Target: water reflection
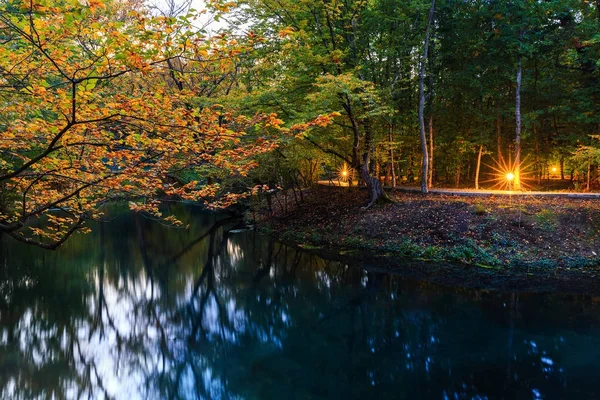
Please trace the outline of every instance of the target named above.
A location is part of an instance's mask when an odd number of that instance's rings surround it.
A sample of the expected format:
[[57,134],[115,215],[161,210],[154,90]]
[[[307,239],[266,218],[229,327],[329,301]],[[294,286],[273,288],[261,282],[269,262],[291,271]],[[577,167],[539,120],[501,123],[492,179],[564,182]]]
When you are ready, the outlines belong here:
[[598,303],[591,298],[488,293],[470,290],[449,290],[405,281],[397,276],[364,271],[360,267],[323,259],[249,233],[230,233],[236,222],[188,208],[172,208],[182,220],[191,223],[189,229],[171,229],[125,211],[111,210],[111,223],[98,224],[91,235],[77,236],[58,252],[39,251],[4,240],[0,245],[0,390],[1,398],[114,398],[118,399],[193,398],[211,399],[318,398],[436,399],[491,398],[594,398],[600,396],[600,389],[595,381],[600,369],[596,364],[600,351]]

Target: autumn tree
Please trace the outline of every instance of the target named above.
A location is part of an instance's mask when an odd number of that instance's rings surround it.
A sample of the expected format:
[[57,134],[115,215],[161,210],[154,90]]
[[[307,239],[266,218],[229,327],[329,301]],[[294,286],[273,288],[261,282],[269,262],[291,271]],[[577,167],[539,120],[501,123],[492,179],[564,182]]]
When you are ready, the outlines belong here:
[[[84,226],[84,222],[101,214],[101,205],[110,200],[128,199],[132,209],[158,214],[158,196],[169,196],[224,205],[234,202],[240,193],[226,193],[218,181],[206,179],[217,171],[230,176],[244,176],[254,163],[250,156],[272,149],[275,145],[271,139],[283,124],[273,113],[245,115],[208,99],[207,93],[215,90],[215,76],[229,76],[239,54],[245,50],[221,35],[209,38],[194,29],[190,21],[193,16],[153,17],[142,9],[123,9],[126,3],[118,1],[34,1],[6,0],[0,2],[0,151],[0,232],[22,241],[53,249]],[[187,170],[198,179],[184,181],[171,178]]]
[[365,44],[365,26],[372,23],[367,4],[361,1],[324,3],[314,2],[287,2],[253,1],[250,7],[240,7],[240,24],[244,21],[252,21],[252,31],[266,39],[260,50],[255,66],[246,76],[255,98],[293,119],[306,119],[318,114],[340,113],[334,123],[326,130],[313,130],[302,138],[327,154],[334,156],[354,169],[368,188],[369,196],[369,206],[386,196],[377,175],[377,159],[373,156],[378,138],[382,132],[380,128],[387,107],[371,79],[372,69],[363,68],[368,56],[368,48]]

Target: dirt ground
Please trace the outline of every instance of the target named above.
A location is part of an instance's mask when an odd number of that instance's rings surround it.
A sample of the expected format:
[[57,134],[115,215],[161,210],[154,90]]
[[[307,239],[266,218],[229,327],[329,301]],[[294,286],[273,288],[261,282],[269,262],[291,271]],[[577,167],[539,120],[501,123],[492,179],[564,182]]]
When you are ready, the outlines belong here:
[[[562,198],[508,197],[503,196],[478,198],[442,195],[423,195],[419,193],[391,193],[392,203],[379,204],[366,211],[367,191],[355,188],[318,187],[304,193],[304,202],[299,205],[290,194],[286,200],[281,194],[272,203],[272,212],[265,206],[260,210],[258,224],[281,239],[309,248],[362,259],[368,264],[404,272],[438,281],[441,270],[445,274],[439,283],[462,284],[466,286],[508,288],[516,284],[538,291],[561,291],[595,293],[600,283],[600,201]],[[437,262],[427,264],[424,260]]]

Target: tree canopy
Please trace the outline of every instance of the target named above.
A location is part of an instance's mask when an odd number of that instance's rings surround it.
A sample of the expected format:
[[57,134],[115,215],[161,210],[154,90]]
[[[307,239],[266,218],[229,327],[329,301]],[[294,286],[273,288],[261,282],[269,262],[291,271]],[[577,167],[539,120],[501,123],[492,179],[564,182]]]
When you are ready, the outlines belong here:
[[382,186],[422,181],[424,189],[432,185],[479,186],[481,171],[483,186],[494,187],[497,172],[521,172],[527,185],[539,184],[558,167],[576,187],[587,173],[587,188],[597,180],[597,138],[600,133],[600,3],[575,0],[476,0],[410,0],[331,0],[323,1],[255,0],[208,3],[208,11],[228,24],[213,34],[196,25],[197,11],[174,6],[178,13],[155,15],[139,1],[0,0],[0,231],[21,240],[54,249],[89,219],[98,217],[106,201],[127,200],[132,208],[160,216],[156,205],[162,197],[199,201],[217,207],[230,205],[256,188],[306,187],[338,170],[350,171],[369,188],[369,204],[386,197]]

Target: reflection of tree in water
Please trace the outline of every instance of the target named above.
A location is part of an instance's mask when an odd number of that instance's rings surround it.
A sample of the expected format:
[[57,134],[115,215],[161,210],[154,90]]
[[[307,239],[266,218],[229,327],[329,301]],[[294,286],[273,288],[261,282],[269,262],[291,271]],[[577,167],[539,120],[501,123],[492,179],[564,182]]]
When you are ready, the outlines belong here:
[[514,296],[470,291],[452,292],[406,282],[393,275],[373,273],[340,262],[326,260],[249,233],[229,234],[230,224],[192,213],[188,218],[207,218],[189,230],[167,230],[157,224],[126,214],[68,246],[62,253],[36,253],[5,245],[0,273],[0,385],[3,397],[17,397],[218,398],[439,398],[443,396],[465,398],[502,393],[509,397],[531,397],[536,393],[561,393],[577,374],[590,376],[586,366],[598,355],[586,347],[595,343],[586,332],[598,323],[598,307],[593,304],[574,321],[567,322],[573,326],[587,326],[581,334],[557,328],[566,324],[564,316],[588,301],[555,301],[553,297],[525,297],[525,301]]

